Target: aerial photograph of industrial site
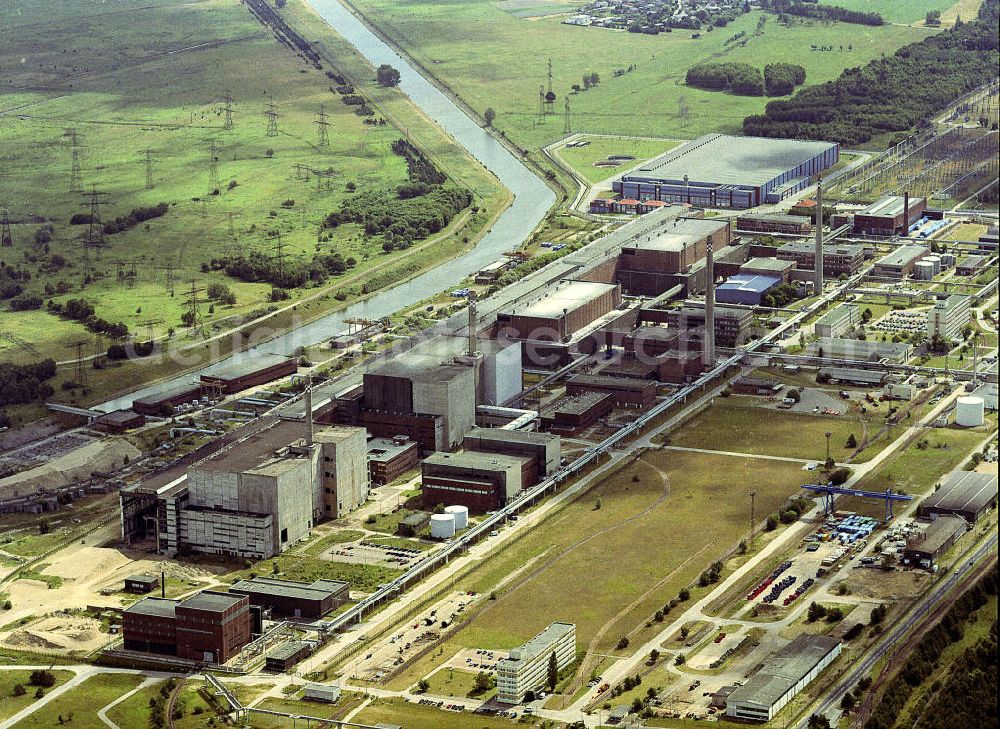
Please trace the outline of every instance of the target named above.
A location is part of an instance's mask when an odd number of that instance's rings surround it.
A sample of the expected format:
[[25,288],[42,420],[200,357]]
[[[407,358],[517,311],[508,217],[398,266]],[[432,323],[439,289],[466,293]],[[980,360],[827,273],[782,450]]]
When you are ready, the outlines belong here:
[[0,729],[858,729],[998,729],[998,249],[1000,214],[1000,0],[0,0]]

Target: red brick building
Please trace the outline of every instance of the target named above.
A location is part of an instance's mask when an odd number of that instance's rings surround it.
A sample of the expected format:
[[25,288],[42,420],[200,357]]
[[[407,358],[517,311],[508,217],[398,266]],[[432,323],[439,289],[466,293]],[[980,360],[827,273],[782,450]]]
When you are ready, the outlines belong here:
[[251,641],[251,619],[249,598],[241,595],[205,590],[183,600],[156,598],[146,598],[123,610],[123,625],[124,647],[129,650],[173,656],[192,661],[222,664],[235,657],[244,646]]

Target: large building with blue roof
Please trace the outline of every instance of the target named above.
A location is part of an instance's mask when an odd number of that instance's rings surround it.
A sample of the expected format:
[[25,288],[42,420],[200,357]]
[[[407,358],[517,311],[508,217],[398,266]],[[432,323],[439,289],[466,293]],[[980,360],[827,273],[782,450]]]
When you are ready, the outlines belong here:
[[777,203],[809,186],[813,176],[835,165],[839,159],[839,145],[831,142],[792,140],[708,134],[679,146],[627,173],[613,183],[614,192],[623,198],[683,203],[704,207],[744,209],[767,203]]
[[781,278],[773,276],[740,274],[731,277],[725,282],[715,288],[716,301],[721,304],[735,304],[755,306],[760,305],[763,296],[768,290],[781,283]]

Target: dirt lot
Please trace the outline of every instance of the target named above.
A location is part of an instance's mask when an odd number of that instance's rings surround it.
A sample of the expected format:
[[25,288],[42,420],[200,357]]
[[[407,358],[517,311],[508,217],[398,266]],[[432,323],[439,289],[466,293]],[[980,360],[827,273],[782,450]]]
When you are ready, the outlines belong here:
[[95,618],[59,615],[41,620],[6,635],[0,641],[0,645],[16,649],[46,652],[66,653],[74,651],[90,652],[99,648],[112,638],[110,634],[100,632],[101,622]]

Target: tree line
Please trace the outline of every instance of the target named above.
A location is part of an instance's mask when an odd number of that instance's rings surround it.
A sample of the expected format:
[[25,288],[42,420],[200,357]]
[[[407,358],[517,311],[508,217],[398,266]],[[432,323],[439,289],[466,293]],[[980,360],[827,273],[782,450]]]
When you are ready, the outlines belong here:
[[766,64],[763,71],[749,64],[733,62],[724,63],[704,63],[691,67],[686,74],[686,83],[694,87],[709,90],[726,91],[737,95],[756,96],[774,96],[790,94],[799,85],[805,82],[806,74],[804,67],[794,64],[784,63]]
[[[865,729],[891,729],[915,688],[921,685],[935,670],[941,655],[948,646],[962,639],[966,624],[972,613],[987,603],[990,597],[997,594],[997,568],[995,567],[957,600],[938,624],[923,636],[897,676],[890,682],[865,725]],[[982,703],[976,704],[959,702],[939,705],[937,716],[941,723],[929,723],[930,717],[926,726],[944,726],[948,727],[975,726],[987,718],[996,716],[995,680],[986,685],[985,692],[978,690],[973,693]],[[951,673],[972,674],[974,669],[981,671],[992,662],[994,680],[996,676],[996,652],[987,657],[987,662],[967,666],[963,663],[955,664],[957,669]],[[953,690],[960,691],[962,686],[975,689],[966,682],[952,682]],[[983,713],[984,703],[987,707],[992,702],[993,711]],[[995,622],[993,634],[995,648]]]
[[47,311],[63,318],[78,321],[92,332],[106,335],[114,339],[125,339],[130,332],[124,323],[113,323],[97,316],[93,305],[83,299],[70,299],[63,303],[60,303],[50,299],[47,304]]
[[817,2],[805,2],[798,0],[760,0],[761,8],[766,11],[826,21],[831,21],[872,26],[880,26],[886,24],[883,18],[879,13],[852,10],[838,6],[824,5]]
[[792,99],[769,101],[764,114],[749,116],[744,121],[744,133],[753,136],[831,140],[846,145],[860,145],[883,133],[908,131],[955,99],[981,86],[984,80],[995,76],[998,62],[998,41],[996,33],[1000,0],[985,0],[976,19],[897,50],[893,55],[874,60],[862,67],[845,69],[835,81],[799,90]]
[[54,377],[56,373],[56,365],[54,360],[50,358],[32,364],[18,365],[11,363],[0,363],[0,406],[29,403],[47,399],[54,393],[53,389],[46,381]]

